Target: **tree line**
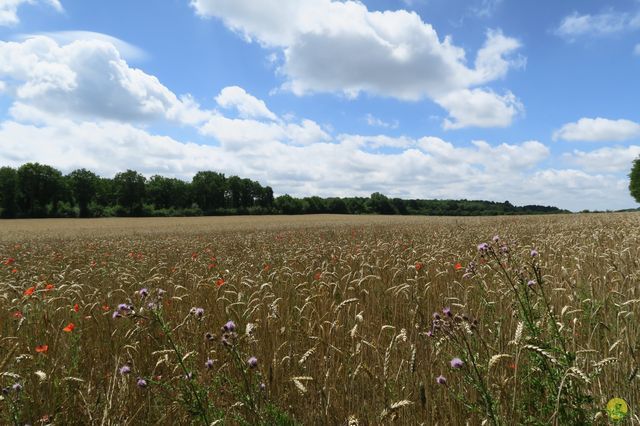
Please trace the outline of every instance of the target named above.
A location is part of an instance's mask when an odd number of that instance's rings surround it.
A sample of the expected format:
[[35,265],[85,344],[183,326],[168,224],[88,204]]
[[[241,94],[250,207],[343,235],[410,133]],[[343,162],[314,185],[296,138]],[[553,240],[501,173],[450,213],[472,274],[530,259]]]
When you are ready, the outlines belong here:
[[567,212],[554,207],[532,205],[517,207],[506,201],[502,203],[486,201],[456,200],[430,200],[390,198],[377,192],[368,197],[338,197],[322,198],[317,196],[298,198],[287,195],[275,197],[272,188],[246,178],[225,175],[214,171],[198,171],[190,182],[158,175],[147,178],[137,171],[129,170],[117,174],[112,178],[101,177],[86,169],[77,169],[66,175],[51,166],[35,163],[27,163],[18,168],[0,167],[0,218],[64,217],[161,216],[186,216],[252,214],[309,214],[328,213],[343,214],[466,215],[537,214]]

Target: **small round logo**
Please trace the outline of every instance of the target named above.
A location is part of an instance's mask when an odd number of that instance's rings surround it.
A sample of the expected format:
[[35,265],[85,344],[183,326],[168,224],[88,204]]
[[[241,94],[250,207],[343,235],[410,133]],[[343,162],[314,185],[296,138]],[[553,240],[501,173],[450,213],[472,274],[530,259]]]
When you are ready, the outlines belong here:
[[611,420],[616,421],[622,420],[626,416],[628,412],[628,407],[626,401],[620,398],[612,398],[607,404],[607,412]]

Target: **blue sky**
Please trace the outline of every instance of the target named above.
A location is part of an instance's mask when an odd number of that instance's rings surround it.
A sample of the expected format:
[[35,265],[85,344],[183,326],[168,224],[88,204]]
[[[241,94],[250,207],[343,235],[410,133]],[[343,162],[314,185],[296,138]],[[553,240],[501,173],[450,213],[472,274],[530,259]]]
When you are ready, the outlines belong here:
[[272,186],[277,194],[334,196],[367,195],[375,191],[406,198],[455,198],[508,200],[515,204],[548,204],[570,209],[617,209],[637,206],[628,193],[628,174],[632,160],[640,155],[640,127],[636,100],[640,92],[640,1],[390,0],[349,1],[319,0],[168,0],[160,1],[0,0],[0,165],[18,166],[30,160],[50,164],[66,172],[85,166],[107,177],[130,167],[150,177],[155,173],[189,179],[199,170],[215,170],[252,178]]

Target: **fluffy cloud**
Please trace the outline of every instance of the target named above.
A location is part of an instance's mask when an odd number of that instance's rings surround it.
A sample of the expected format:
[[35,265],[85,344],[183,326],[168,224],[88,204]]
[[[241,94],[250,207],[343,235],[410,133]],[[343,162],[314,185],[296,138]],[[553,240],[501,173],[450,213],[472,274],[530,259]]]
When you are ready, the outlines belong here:
[[[484,46],[478,51],[473,68],[466,66],[465,50],[454,45],[448,36],[441,40],[432,25],[422,21],[417,13],[404,10],[378,12],[369,10],[363,3],[354,1],[312,0],[267,0],[256,3],[250,0],[192,0],[191,4],[200,16],[220,18],[227,27],[239,33],[248,41],[254,40],[266,47],[282,50],[284,61],[279,70],[287,77],[286,88],[299,95],[316,92],[337,92],[353,98],[362,92],[414,101],[426,98],[439,100],[451,94],[503,78],[511,68],[524,66],[523,57],[512,57],[521,46],[518,40],[503,35],[499,30],[488,31]],[[492,126],[480,116],[470,120],[458,122],[458,126],[475,125]],[[504,109],[504,103],[495,102],[489,105]]]
[[564,38],[571,40],[581,36],[604,36],[621,32],[640,28],[640,14],[634,14],[612,11],[608,11],[598,14],[579,14],[576,12],[565,17],[556,30],[556,34]]
[[605,173],[628,173],[631,169],[633,160],[640,157],[640,146],[636,145],[632,145],[627,147],[607,147],[587,152],[575,150],[570,154],[564,154],[566,160],[580,166],[580,168],[588,172]]
[[17,12],[19,7],[23,4],[30,4],[43,3],[53,7],[56,11],[61,12],[63,11],[62,5],[60,4],[59,0],[0,0],[0,26],[12,26],[18,24],[20,21]]
[[565,124],[558,130],[553,133],[553,140],[577,141],[600,142],[616,142],[640,138],[640,124],[629,120],[622,119],[614,120],[597,117],[598,118],[582,118],[575,122]]
[[640,56],[640,42],[638,45],[637,43],[634,49],[634,54]]
[[223,89],[215,99],[218,104],[219,105],[224,108],[232,108],[236,109],[242,118],[266,118],[270,120],[276,120],[276,115],[269,110],[264,102],[247,93],[243,88],[236,86],[231,86]]
[[487,91],[479,89],[465,89],[450,93],[437,99],[437,103],[439,104],[449,112],[449,118],[445,119],[443,123],[443,128],[448,129],[457,129],[470,126],[481,127],[506,127],[510,125],[512,120],[515,116],[523,111],[523,106],[511,92],[507,92],[505,95],[501,96],[491,91]]
[[87,118],[98,117],[111,120],[140,122],[158,120],[166,120],[193,125],[207,119],[211,113],[201,110],[198,104],[188,95],[178,97],[161,83],[157,78],[129,66],[112,42],[99,38],[85,38],[61,45],[52,38],[45,36],[35,36],[20,42],[0,42],[0,79],[4,79],[7,86],[6,91],[11,92],[15,102],[27,105],[40,110],[66,117]]
[[217,140],[227,149],[231,150],[254,149],[258,146],[273,142],[282,141],[294,145],[308,145],[328,141],[332,138],[313,120],[303,119],[300,123],[268,122],[251,119],[229,118],[217,113],[199,128],[200,132],[204,135],[213,137]]

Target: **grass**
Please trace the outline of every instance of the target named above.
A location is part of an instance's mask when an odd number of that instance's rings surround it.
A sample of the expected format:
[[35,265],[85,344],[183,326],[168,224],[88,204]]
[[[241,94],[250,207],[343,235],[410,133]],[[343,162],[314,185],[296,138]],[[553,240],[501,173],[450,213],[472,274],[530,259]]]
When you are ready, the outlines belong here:
[[[638,352],[640,348],[640,217],[639,213],[529,217],[453,218],[361,216],[332,216],[0,221],[0,385],[5,391],[0,402],[0,424],[255,424],[378,424],[396,421],[400,424],[607,424],[606,402],[617,396],[629,403],[629,413],[622,422],[638,424]],[[220,330],[231,319],[236,329]],[[250,356],[258,359],[255,367],[248,364]],[[119,373],[125,364],[132,372]],[[447,384],[435,382],[442,375]]]

